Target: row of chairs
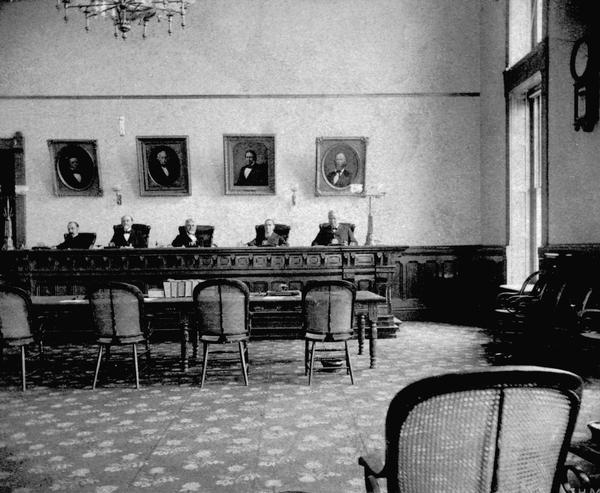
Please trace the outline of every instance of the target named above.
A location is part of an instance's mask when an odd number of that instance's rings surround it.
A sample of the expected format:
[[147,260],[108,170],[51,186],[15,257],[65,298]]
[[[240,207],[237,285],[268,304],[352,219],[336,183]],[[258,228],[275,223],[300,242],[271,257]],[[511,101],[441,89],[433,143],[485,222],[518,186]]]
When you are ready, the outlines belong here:
[[511,334],[525,335],[530,334],[537,334],[536,330],[544,330],[547,335],[555,334],[562,334],[572,336],[580,332],[583,320],[600,320],[594,313],[593,304],[600,310],[598,295],[599,291],[574,280],[570,280],[550,273],[544,275],[538,271],[528,276],[517,293],[501,293],[497,296],[495,309],[496,325],[504,336]]
[[[303,290],[303,304],[305,343],[304,367],[310,386],[315,369],[315,351],[322,351],[327,354],[320,360],[331,361],[330,357],[339,351],[344,351],[345,363],[337,367],[344,369],[354,384],[348,341],[354,335],[352,327],[356,289],[353,284],[346,281],[310,281]],[[248,343],[251,331],[248,287],[241,281],[229,279],[212,279],[199,284],[194,288],[193,296],[199,340],[203,346],[203,360],[200,386],[204,385],[209,357],[209,350],[212,345],[234,344],[238,345],[241,368],[245,384],[248,385]],[[105,285],[92,288],[88,292],[92,321],[97,333],[98,353],[92,388],[95,389],[104,351],[108,353],[112,345],[132,345],[136,388],[140,388],[137,350],[137,344],[144,343],[146,347],[146,356],[150,357],[149,339],[151,332],[150,320],[144,313],[144,300],[142,292],[134,285],[112,282]],[[43,356],[43,342],[39,336],[36,341],[30,296],[23,289],[7,286],[0,286],[0,351],[2,346],[20,347],[21,355],[22,389],[26,389],[25,347],[37,341]],[[344,343],[341,350],[329,343]],[[322,342],[320,349],[315,346]]]

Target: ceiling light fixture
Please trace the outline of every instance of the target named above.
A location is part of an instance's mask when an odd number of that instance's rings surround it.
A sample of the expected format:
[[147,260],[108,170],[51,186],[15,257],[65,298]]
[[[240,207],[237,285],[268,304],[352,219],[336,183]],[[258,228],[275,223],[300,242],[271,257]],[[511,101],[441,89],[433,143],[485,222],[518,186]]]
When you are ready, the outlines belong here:
[[67,9],[78,8],[85,16],[85,29],[89,32],[89,19],[96,17],[110,17],[114,26],[114,36],[119,38],[119,32],[123,40],[127,38],[129,32],[135,22],[143,26],[143,38],[146,38],[148,21],[155,17],[159,23],[163,15],[167,18],[169,35],[172,35],[172,18],[178,14],[181,19],[181,27],[185,28],[185,16],[186,10],[195,0],[63,0],[57,0],[57,6],[59,10],[61,2],[64,10],[64,20],[68,20]]

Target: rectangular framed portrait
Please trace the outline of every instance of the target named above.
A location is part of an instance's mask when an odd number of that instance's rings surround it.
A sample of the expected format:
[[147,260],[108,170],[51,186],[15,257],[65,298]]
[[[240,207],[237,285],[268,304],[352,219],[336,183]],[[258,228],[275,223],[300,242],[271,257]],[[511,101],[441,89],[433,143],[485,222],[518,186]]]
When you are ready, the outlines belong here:
[[356,195],[365,196],[366,158],[366,149],[368,142],[368,137],[317,137],[316,142],[316,195]]
[[98,167],[97,150],[97,140],[48,140],[48,144],[53,170],[54,191],[57,196],[102,196]]
[[234,195],[275,195],[275,135],[224,135],[225,194]]
[[142,136],[136,137],[140,191],[140,196],[161,196],[190,195],[190,188],[188,161],[187,136]]

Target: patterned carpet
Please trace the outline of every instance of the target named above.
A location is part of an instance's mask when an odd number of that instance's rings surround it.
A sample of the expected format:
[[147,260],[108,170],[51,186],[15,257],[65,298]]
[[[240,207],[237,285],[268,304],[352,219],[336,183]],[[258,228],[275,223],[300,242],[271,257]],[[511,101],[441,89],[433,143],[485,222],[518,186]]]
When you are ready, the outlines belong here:
[[258,341],[250,342],[250,387],[244,387],[239,367],[233,366],[231,372],[209,372],[204,390],[198,388],[199,367],[195,364],[187,375],[180,372],[177,343],[161,343],[152,346],[153,364],[142,368],[142,390],[133,389],[133,370],[129,353],[117,348],[101,372],[99,390],[91,391],[96,349],[91,346],[60,346],[49,349],[43,373],[34,358],[29,368],[37,373],[29,378],[30,389],[24,394],[19,391],[18,354],[7,353],[0,375],[0,491],[23,492],[63,491],[108,493],[117,492],[266,492],[300,491],[329,493],[365,491],[357,456],[383,448],[384,417],[392,396],[409,382],[429,375],[504,363],[540,363],[575,370],[586,379],[582,411],[578,421],[575,439],[587,436],[586,422],[600,418],[600,347],[564,347],[558,352],[540,349],[515,353],[509,344],[494,344],[483,329],[431,323],[407,322],[401,326],[397,338],[379,340],[377,369],[369,369],[368,355],[356,356],[356,341],[352,341],[356,385],[352,386],[346,373],[318,373],[311,388],[303,372],[303,342],[298,340]]

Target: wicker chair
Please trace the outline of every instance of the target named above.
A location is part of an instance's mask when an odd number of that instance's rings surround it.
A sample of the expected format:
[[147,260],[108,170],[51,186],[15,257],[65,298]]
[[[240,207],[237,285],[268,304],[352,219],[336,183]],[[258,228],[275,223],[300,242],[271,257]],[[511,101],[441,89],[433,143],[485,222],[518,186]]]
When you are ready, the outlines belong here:
[[0,362],[3,358],[3,350],[4,346],[11,347],[20,347],[21,359],[22,391],[26,391],[26,357],[25,346],[33,343],[37,341],[39,345],[40,356],[43,356],[43,347],[42,338],[35,335],[32,329],[32,325],[31,315],[32,311],[30,298],[26,291],[19,288],[4,285],[0,285]]
[[[97,332],[97,340],[99,348],[92,389],[95,389],[102,359],[103,347],[109,351],[111,345],[132,345],[136,388],[139,389],[139,373],[136,343],[142,342],[146,344],[147,356],[149,351],[147,335],[148,326],[145,322],[143,294],[137,287],[126,283],[110,282],[110,283],[91,289],[88,294],[94,326]],[[146,335],[141,329],[145,329]]]
[[250,335],[249,291],[246,285],[241,281],[230,279],[212,279],[198,284],[194,289],[193,296],[197,320],[197,327],[199,338],[203,345],[203,363],[201,377],[201,389],[204,384],[208,364],[210,344],[238,344],[240,362],[245,385],[248,386],[247,365],[247,345]]
[[[350,376],[351,383],[354,383],[352,368],[347,342],[353,335],[352,323],[354,314],[354,305],[356,294],[356,287],[351,282],[336,280],[329,281],[314,281],[307,283],[302,293],[305,342],[305,374],[308,374],[308,384],[311,384],[314,366],[316,343],[344,343],[344,349],[337,349],[330,347],[324,347],[317,350],[327,353],[327,357],[320,359],[325,368],[317,371],[328,371],[338,368],[345,369]],[[345,364],[326,367],[327,363],[334,363],[338,361],[331,358],[332,353],[345,352]]]
[[560,370],[537,367],[494,367],[480,372],[449,374],[427,378],[411,384],[399,392],[391,402],[387,413],[385,465],[376,456],[360,457],[358,461],[364,468],[365,487],[368,492],[379,492],[378,478],[386,479],[388,493],[467,492],[495,492],[540,491],[556,493],[566,475],[563,466],[579,409],[582,390],[582,380],[574,374]]

